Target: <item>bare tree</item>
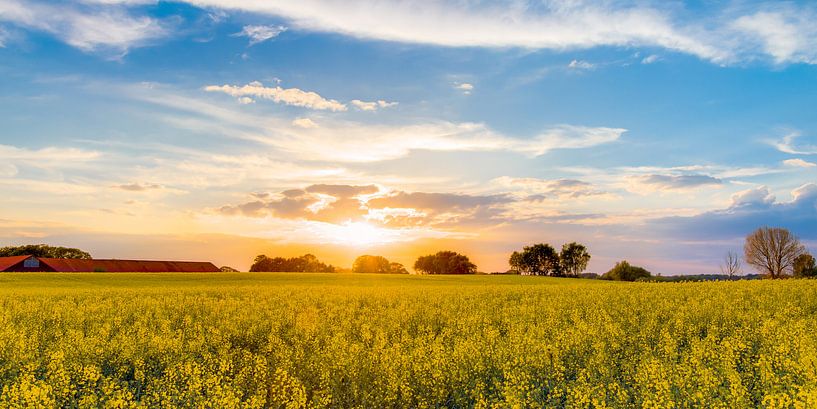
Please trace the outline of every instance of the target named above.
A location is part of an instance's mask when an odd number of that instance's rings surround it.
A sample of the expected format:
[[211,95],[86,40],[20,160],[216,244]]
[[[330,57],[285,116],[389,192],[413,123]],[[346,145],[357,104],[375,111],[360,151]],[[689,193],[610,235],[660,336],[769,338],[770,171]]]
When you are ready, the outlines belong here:
[[723,264],[721,266],[721,272],[726,275],[731,279],[735,275],[740,273],[741,267],[741,263],[740,258],[737,253],[730,251],[725,255]]
[[746,263],[755,267],[760,271],[767,274],[773,279],[780,278],[792,269],[796,258],[806,252],[805,248],[796,237],[788,229],[779,228],[762,227],[747,236],[744,248]]

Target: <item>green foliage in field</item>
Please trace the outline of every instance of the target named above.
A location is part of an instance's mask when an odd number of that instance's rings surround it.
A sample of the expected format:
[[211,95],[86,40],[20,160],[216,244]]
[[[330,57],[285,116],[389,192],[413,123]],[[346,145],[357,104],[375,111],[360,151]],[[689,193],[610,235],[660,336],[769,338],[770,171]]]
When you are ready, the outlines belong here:
[[0,276],[0,407],[269,407],[292,408],[319,407],[581,407],[708,407],[712,408],[775,407],[817,407],[817,280],[797,280],[667,284],[631,283],[511,276],[423,276],[316,274],[8,274]]

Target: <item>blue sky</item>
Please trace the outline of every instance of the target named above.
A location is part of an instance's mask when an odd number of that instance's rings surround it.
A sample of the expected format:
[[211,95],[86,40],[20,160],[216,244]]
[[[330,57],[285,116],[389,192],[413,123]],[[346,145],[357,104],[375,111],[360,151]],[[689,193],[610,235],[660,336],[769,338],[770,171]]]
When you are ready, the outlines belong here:
[[817,7],[808,2],[628,2],[624,1],[378,2],[308,0],[296,2],[89,0],[72,3],[0,0],[0,187],[0,244],[43,242],[84,247],[99,257],[208,259],[246,269],[253,255],[310,253],[344,266],[361,253],[377,253],[410,265],[418,254],[444,247],[466,252],[486,271],[506,270],[509,251],[534,242],[585,242],[594,254],[590,270],[601,273],[622,258],[662,273],[714,272],[727,250],[741,251],[743,237],[756,227],[775,224],[794,230],[813,250],[817,245],[817,119],[813,114],[817,93]]

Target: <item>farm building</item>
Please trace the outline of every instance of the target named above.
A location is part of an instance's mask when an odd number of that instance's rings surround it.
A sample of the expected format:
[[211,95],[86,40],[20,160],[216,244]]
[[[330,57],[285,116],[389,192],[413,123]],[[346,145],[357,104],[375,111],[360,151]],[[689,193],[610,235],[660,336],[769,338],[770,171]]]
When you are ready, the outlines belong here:
[[210,262],[162,261],[101,259],[69,259],[43,258],[25,255],[12,257],[0,257],[0,272],[219,272],[218,268]]

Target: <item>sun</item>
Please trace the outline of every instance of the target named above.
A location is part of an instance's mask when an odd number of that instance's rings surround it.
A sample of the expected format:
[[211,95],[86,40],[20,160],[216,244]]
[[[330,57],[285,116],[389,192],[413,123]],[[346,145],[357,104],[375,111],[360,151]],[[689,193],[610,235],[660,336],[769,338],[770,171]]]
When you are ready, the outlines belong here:
[[325,237],[328,241],[339,244],[351,245],[357,247],[364,247],[386,243],[393,242],[399,239],[399,232],[392,229],[387,229],[375,226],[365,222],[346,221],[345,223],[330,225],[325,233]]

